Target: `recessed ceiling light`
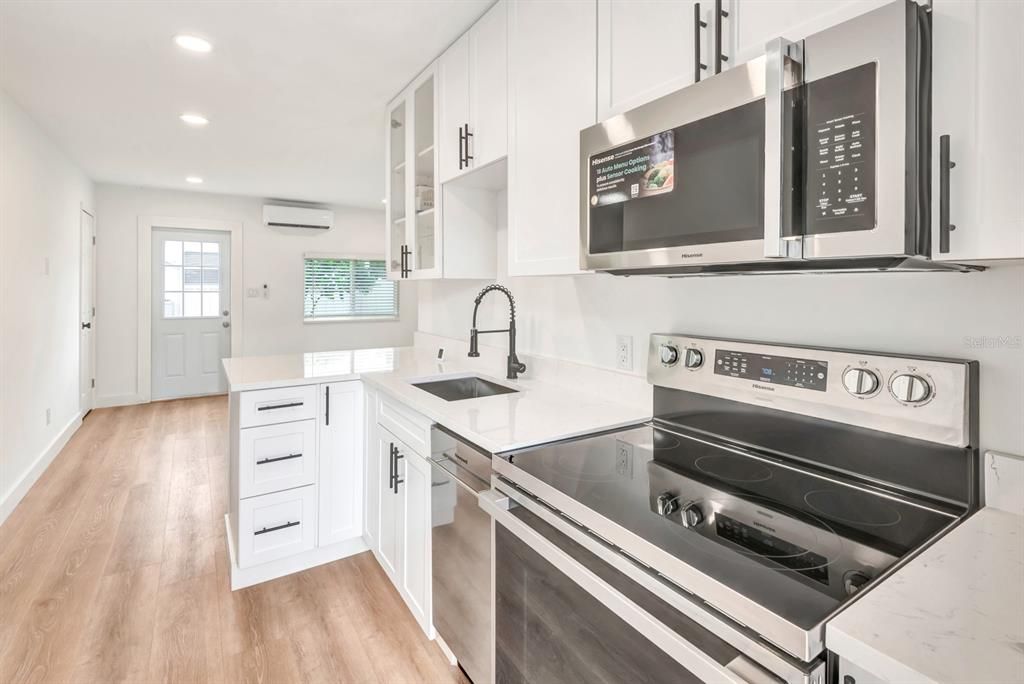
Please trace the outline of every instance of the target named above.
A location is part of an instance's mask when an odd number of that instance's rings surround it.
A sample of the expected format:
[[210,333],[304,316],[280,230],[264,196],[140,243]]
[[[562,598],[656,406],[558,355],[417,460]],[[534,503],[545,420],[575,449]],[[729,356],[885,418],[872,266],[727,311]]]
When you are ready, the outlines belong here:
[[197,36],[185,34],[181,34],[174,38],[175,43],[180,47],[186,50],[202,53],[209,53],[212,49],[212,44],[208,41]]
[[199,114],[191,113],[184,113],[179,117],[183,122],[192,126],[206,126],[209,122],[207,118]]
[[203,183],[203,178],[196,176],[189,176],[185,179],[187,183],[195,184],[199,184]]

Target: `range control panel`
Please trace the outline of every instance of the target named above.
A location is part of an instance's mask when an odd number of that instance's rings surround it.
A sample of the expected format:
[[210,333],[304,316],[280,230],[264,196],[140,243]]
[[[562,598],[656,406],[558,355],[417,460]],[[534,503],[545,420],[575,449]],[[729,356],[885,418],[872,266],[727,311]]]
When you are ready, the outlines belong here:
[[657,387],[685,391],[764,406],[944,444],[959,446],[977,445],[972,400],[977,390],[977,362],[964,360],[906,356],[848,350],[783,345],[673,334],[652,334],[650,340],[648,359],[648,381]]
[[819,391],[826,391],[828,376],[828,363],[824,361],[722,349],[717,349],[715,355],[714,373],[766,383],[779,384]]

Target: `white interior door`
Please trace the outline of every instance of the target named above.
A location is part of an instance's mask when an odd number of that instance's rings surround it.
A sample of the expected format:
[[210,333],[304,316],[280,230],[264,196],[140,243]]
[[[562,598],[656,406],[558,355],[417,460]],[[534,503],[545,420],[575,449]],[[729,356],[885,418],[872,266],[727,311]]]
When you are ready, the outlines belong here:
[[80,409],[83,414],[92,409],[94,404],[95,366],[94,338],[95,320],[95,220],[93,216],[83,210],[80,216],[80,318],[79,322],[80,346]]
[[230,355],[230,233],[209,231],[154,229],[152,244],[152,342],[151,359],[152,375],[151,396],[155,400],[226,392],[226,381],[221,370],[221,359]]

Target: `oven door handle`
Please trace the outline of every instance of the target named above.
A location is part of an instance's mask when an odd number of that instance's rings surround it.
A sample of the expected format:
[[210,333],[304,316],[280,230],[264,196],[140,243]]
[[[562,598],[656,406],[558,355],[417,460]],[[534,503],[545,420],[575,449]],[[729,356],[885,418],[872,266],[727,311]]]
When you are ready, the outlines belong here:
[[[518,517],[509,512],[509,499],[494,490],[479,494],[479,504],[492,518],[594,598],[625,621],[634,629],[703,681],[728,682],[735,684],[760,684],[774,679],[742,655],[723,666],[677,632],[669,628]],[[518,507],[513,501],[511,508]]]
[[764,235],[763,244],[765,258],[802,258],[802,239],[800,235],[787,234],[787,226],[791,221],[794,200],[793,153],[796,133],[794,122],[799,113],[786,111],[786,90],[802,83],[803,41],[792,42],[779,37],[767,43],[765,63],[765,112]]

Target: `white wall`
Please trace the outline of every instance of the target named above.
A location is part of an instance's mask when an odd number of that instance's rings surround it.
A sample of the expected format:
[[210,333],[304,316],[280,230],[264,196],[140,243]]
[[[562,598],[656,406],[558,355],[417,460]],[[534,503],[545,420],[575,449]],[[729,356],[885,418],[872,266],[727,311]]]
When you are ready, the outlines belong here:
[[[614,369],[615,337],[619,334],[633,335],[636,373],[644,373],[648,336],[657,331],[972,359],[980,361],[980,446],[1024,455],[1024,266],[1017,263],[974,274],[847,274],[696,278],[615,277],[606,275],[535,278],[499,278],[513,293],[516,300],[519,350]],[[419,284],[419,330],[435,334],[468,340],[474,297],[485,282],[436,281]],[[481,308],[479,328],[501,327],[508,314],[503,297],[490,295]],[[504,228],[498,232],[500,271],[507,262],[503,248],[506,237]],[[482,344],[504,344],[503,336],[491,335],[480,339]]]
[[[33,120],[5,93],[0,90],[0,523],[34,482],[79,421],[79,334],[80,209],[92,209],[93,189],[91,181],[52,142]],[[46,420],[47,408],[52,413],[48,426]]]
[[312,252],[383,255],[382,227],[384,219],[383,211],[335,207],[335,226],[330,232],[266,227],[262,221],[263,199],[107,184],[99,184],[96,189],[97,229],[97,401],[101,406],[133,401],[137,392],[137,227],[139,215],[226,220],[243,223],[243,278],[246,289],[268,285],[269,298],[244,298],[243,312],[232,312],[232,324],[243,326],[243,348],[234,355],[253,355],[411,344],[416,324],[415,283],[400,284],[400,321],[333,323],[304,323],[302,314],[303,294],[303,253]]

